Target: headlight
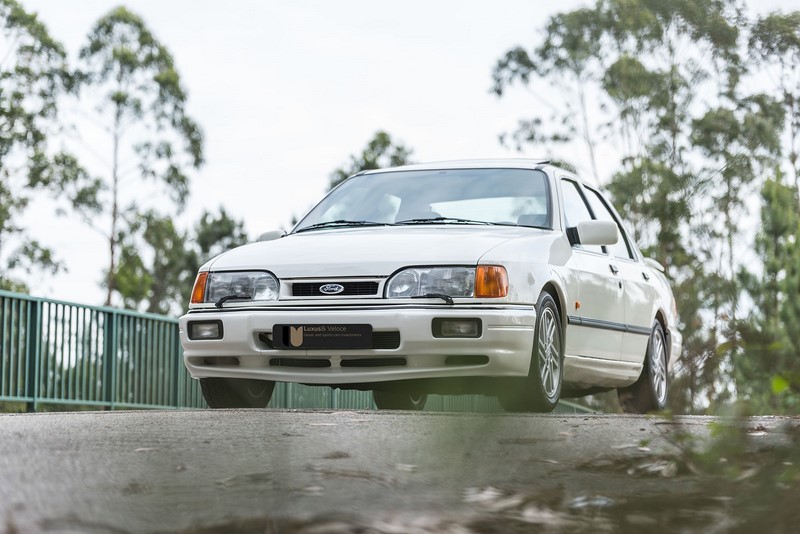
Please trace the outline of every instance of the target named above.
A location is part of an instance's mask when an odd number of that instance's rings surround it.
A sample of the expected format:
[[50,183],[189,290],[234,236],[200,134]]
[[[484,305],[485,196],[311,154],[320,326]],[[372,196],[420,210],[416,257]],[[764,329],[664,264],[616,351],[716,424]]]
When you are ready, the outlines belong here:
[[465,267],[433,267],[431,268],[409,268],[399,272],[390,279],[386,287],[386,298],[395,298],[418,297],[430,294],[443,294],[452,297],[472,297],[474,293],[475,268]]
[[[205,291],[203,295],[196,285],[193,295],[192,303],[204,302],[209,303],[216,303],[223,299],[243,301],[273,301],[278,299],[279,293],[279,284],[277,280],[272,274],[261,271],[245,271],[241,272],[212,272],[207,274],[205,282]],[[199,275],[196,284],[201,282]]]

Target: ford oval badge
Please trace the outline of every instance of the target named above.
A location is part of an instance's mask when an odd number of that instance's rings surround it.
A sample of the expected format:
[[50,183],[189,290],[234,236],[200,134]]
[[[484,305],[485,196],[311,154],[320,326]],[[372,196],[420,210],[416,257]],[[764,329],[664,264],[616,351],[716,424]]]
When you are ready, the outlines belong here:
[[324,294],[329,295],[335,295],[343,292],[345,288],[340,284],[332,283],[330,284],[326,284],[319,287],[319,291]]

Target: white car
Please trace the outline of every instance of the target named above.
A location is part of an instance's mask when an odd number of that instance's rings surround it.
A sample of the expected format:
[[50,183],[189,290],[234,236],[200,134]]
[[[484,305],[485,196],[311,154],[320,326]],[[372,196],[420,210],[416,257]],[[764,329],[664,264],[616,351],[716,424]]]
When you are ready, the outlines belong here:
[[275,232],[256,242],[223,253],[200,268],[187,314],[179,319],[185,364],[193,377],[198,378],[210,407],[265,407],[277,381],[372,391],[378,408],[421,409],[428,393],[480,393],[498,396],[504,408],[514,411],[551,411],[560,399],[616,388],[625,411],[642,412],[663,409],[667,400],[668,370],[680,354],[682,339],[673,294],[659,264],[643,257],[608,201],[597,188],[544,160],[490,160],[422,164],[357,173],[334,189],[286,235]]

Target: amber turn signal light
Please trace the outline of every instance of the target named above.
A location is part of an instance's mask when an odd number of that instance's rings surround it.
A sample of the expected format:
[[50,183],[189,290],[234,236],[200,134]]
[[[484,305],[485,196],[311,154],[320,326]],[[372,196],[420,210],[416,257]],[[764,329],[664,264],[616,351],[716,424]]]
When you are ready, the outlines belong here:
[[476,270],[475,289],[475,298],[495,298],[506,297],[508,294],[508,279],[506,269],[501,266],[478,266]]
[[205,271],[203,272],[199,272],[196,278],[193,288],[191,296],[191,304],[199,304],[205,302],[205,295],[206,283],[209,272]]

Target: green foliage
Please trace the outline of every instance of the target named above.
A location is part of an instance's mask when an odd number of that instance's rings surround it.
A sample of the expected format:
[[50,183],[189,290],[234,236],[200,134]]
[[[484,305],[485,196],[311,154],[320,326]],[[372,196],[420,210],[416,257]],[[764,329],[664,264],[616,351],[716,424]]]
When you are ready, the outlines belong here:
[[755,247],[762,261],[762,272],[759,276],[743,269],[738,276],[754,304],[754,312],[740,323],[744,352],[736,367],[738,382],[742,397],[748,399],[762,411],[796,413],[800,404],[800,338],[800,301],[797,297],[800,292],[800,216],[795,201],[797,193],[794,187],[786,185],[779,172],[777,178],[766,181],[762,188],[762,227],[756,239]]
[[[110,256],[106,282],[107,292],[106,304],[110,304],[113,293],[120,292],[127,299],[137,299],[129,280],[148,281],[134,257],[137,247],[144,244],[156,250],[180,239],[167,216],[157,215],[151,207],[142,212],[136,198],[124,198],[120,190],[121,168],[135,165],[141,178],[154,181],[162,186],[177,209],[182,209],[189,194],[188,168],[199,168],[203,162],[203,135],[198,125],[185,113],[187,95],[172,57],[167,49],[150,31],[140,17],[123,7],[117,7],[96,22],[80,52],[81,68],[78,77],[82,91],[99,95],[99,120],[110,125],[113,149],[111,170],[99,186],[84,192],[97,198],[95,205],[112,218],[107,236]],[[161,309],[159,303],[169,298],[170,290],[159,286],[173,281],[156,278],[151,279],[145,291],[152,300],[148,309]],[[125,267],[117,269],[117,254]],[[158,276],[159,268],[150,274]]]
[[126,307],[159,314],[178,313],[185,309],[188,302],[195,275],[202,264],[216,255],[247,242],[247,237],[242,222],[232,218],[221,207],[218,215],[205,211],[191,232],[185,232],[178,229],[171,218],[163,216],[153,211],[145,213],[129,225],[131,233],[118,236],[121,244],[120,258],[115,275],[118,284],[117,289]]
[[752,58],[759,63],[777,69],[777,76],[773,75],[769,79],[774,80],[778,101],[782,102],[787,119],[784,130],[786,150],[785,154],[794,174],[794,183],[796,190],[800,191],[800,106],[800,41],[800,10],[788,14],[772,13],[758,19],[753,25],[749,39],[749,48]]
[[194,229],[194,237],[193,241],[196,246],[196,259],[197,265],[192,272],[196,272],[202,264],[214,257],[228,250],[247,243],[248,239],[243,222],[234,219],[220,206],[218,216],[205,210]]
[[[28,13],[14,0],[0,0],[0,48],[4,57],[0,67],[0,262],[0,287],[16,290],[26,290],[26,285],[17,279],[20,273],[38,271],[53,273],[62,268],[50,251],[29,237],[16,221],[28,206],[37,191],[45,191],[55,197],[63,199],[74,209],[94,210],[92,197],[97,184],[77,163],[73,156],[63,152],[55,154],[49,149],[50,139],[59,126],[58,98],[73,89],[75,78],[68,68],[64,49],[60,43],[53,39],[36,15]],[[15,244],[15,249],[5,250]]]
[[368,143],[360,155],[351,155],[349,164],[345,167],[335,170],[330,176],[330,189],[332,189],[348,177],[362,171],[404,165],[409,163],[413,150],[408,148],[401,144],[395,144],[388,133],[379,130]]
[[[731,400],[735,390],[729,386],[733,368],[758,368],[748,378],[769,385],[781,365],[748,364],[744,355],[741,310],[744,300],[741,283],[741,221],[747,214],[746,196],[761,187],[765,173],[787,152],[794,169],[800,130],[800,68],[800,15],[771,15],[759,20],[750,28],[743,14],[744,5],[736,0],[598,0],[591,6],[552,16],[544,26],[541,42],[531,49],[517,47],[508,51],[495,65],[493,92],[501,97],[515,84],[534,87],[542,82],[556,88],[561,99],[553,112],[521,120],[511,137],[519,149],[528,143],[547,147],[573,141],[584,143],[596,178],[595,159],[601,139],[623,153],[607,187],[645,254],[664,264],[673,283],[684,336],[684,350],[673,389],[672,408],[678,412],[692,411],[701,403],[713,408]],[[743,90],[742,80],[765,63],[780,69],[780,83],[774,91],[750,95]],[[757,345],[774,350],[776,339],[760,326],[749,323],[748,357]],[[775,315],[774,324],[798,323],[794,308],[785,306]],[[794,287],[792,269],[779,276],[787,296]],[[761,64],[750,64],[739,54],[748,35],[752,57]],[[784,254],[774,261],[779,265],[800,265],[799,261]],[[763,241],[757,248],[765,264],[770,263]],[[764,291],[750,296],[762,310]],[[757,289],[756,276],[747,280]],[[766,351],[758,361],[772,357]]]

